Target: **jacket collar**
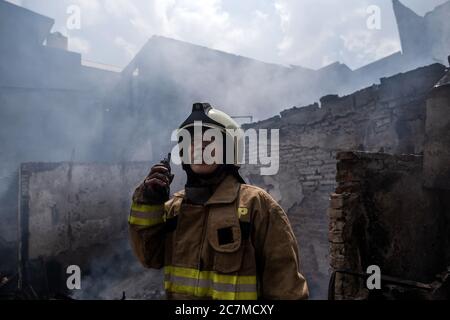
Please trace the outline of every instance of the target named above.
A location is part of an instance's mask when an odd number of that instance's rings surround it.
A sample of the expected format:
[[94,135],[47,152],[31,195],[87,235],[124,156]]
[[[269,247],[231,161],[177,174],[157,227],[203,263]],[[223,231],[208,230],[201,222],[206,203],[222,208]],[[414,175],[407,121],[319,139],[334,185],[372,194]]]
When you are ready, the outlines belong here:
[[230,174],[221,182],[213,194],[210,198],[204,205],[219,204],[230,203],[234,202],[238,195],[240,187],[240,183],[234,176]]
[[[230,203],[234,202],[238,195],[241,183],[232,175],[228,175],[219,185],[216,190],[210,198],[205,204],[205,205]],[[175,193],[174,196],[179,197],[186,198],[185,189]]]

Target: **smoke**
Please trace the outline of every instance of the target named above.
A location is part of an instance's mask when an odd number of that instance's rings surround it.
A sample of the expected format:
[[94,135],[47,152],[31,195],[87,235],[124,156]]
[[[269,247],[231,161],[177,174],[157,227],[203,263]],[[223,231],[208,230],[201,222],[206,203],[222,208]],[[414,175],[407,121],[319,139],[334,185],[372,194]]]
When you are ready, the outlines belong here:
[[145,299],[149,300],[158,299],[164,299],[163,280],[163,276],[161,271],[145,269],[142,265],[140,265],[130,249],[126,238],[104,247],[104,254],[95,257],[87,267],[86,270],[82,270],[81,285],[81,289],[73,291],[71,297],[78,300],[107,300],[134,299]]
[[[354,68],[367,64],[381,57],[385,53],[394,53],[400,46],[391,1],[379,0],[349,0],[343,5],[339,0],[303,1],[287,0],[259,1],[215,0],[196,2],[181,0],[126,1],[122,0],[94,0],[56,1],[24,0],[21,5],[56,19],[55,29],[74,37],[82,38],[93,46],[92,51],[84,58],[125,67],[129,61],[127,47],[113,44],[118,36],[137,48],[141,48],[152,35],[160,35],[202,45],[207,47],[254,58],[263,61],[314,68],[318,68],[335,61],[341,61]],[[370,30],[366,29],[367,9],[371,4],[381,8],[382,30]],[[68,18],[66,11],[69,5],[80,6],[82,19],[81,30],[67,30],[66,22]],[[403,3],[422,15],[446,0],[404,0]],[[354,50],[346,45],[340,37],[351,38],[362,33],[371,50]],[[381,52],[375,49],[379,47],[387,48]]]
[[[206,102],[234,116],[250,116],[256,121],[278,115],[284,109],[309,104],[330,93],[345,94],[378,81],[380,70],[354,74],[344,66],[335,66],[316,72],[311,69],[286,65],[294,64],[318,68],[339,59],[354,68],[393,52],[399,48],[391,7],[385,1],[350,1],[343,6],[341,1],[300,1],[278,0],[268,5],[254,2],[254,7],[247,7],[246,14],[238,14],[242,1],[211,1],[194,4],[190,1],[51,1],[21,0],[21,5],[56,18],[56,24],[53,28],[71,36],[73,47],[87,54],[82,58],[127,66],[121,74],[81,66],[81,56],[76,53],[42,46],[46,36],[29,30],[51,30],[51,21],[42,17],[37,29],[32,18],[24,16],[8,19],[4,6],[0,6],[0,134],[0,213],[4,222],[0,227],[0,244],[15,245],[19,164],[24,162],[93,161],[117,162],[142,160],[152,162],[160,160],[171,148],[170,134],[189,114],[193,102]],[[113,245],[91,262],[82,281],[83,289],[73,295],[77,298],[100,299],[120,299],[124,290],[130,298],[142,298],[142,292],[152,291],[151,296],[159,296],[159,274],[143,270],[132,256],[124,238],[122,244]],[[367,31],[365,9],[373,2],[383,9],[383,29],[376,31]],[[67,9],[68,4],[79,5],[82,10],[81,30],[67,30]],[[427,1],[403,1],[427,10],[444,0]],[[184,175],[178,166],[174,190],[182,188]],[[155,33],[205,46],[193,45],[163,37],[151,37]],[[219,49],[251,57],[256,60],[209,49]],[[279,62],[285,65],[265,64],[257,60]],[[0,257],[0,261],[15,259],[10,257]]]

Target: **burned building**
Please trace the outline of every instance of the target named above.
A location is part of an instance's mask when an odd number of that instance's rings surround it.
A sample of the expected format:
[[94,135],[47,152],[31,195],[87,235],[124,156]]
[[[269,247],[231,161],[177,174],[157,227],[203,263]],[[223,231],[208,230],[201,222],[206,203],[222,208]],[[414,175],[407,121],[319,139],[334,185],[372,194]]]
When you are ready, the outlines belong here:
[[258,168],[246,167],[246,176],[250,182],[262,186],[272,194],[288,212],[300,244],[303,270],[307,278],[310,279],[312,297],[325,298],[328,289],[329,269],[329,241],[328,236],[329,220],[326,213],[328,207],[330,194],[334,192],[336,185],[336,156],[338,152],[356,150],[371,152],[384,152],[394,154],[419,154],[424,152],[427,100],[429,92],[447,71],[443,65],[435,64],[429,66],[381,80],[381,84],[372,86],[344,97],[328,96],[321,99],[321,103],[282,112],[280,117],[276,117],[249,126],[256,128],[280,128],[280,170],[277,176],[260,177]]
[[[337,165],[336,155],[343,150],[383,151],[394,154],[420,154],[426,150],[427,125],[427,110],[430,106],[429,92],[448,71],[444,66],[436,64],[382,80],[380,85],[372,86],[345,97],[324,97],[321,104],[287,110],[277,117],[250,125],[254,128],[280,128],[280,170],[277,176],[260,176],[258,167],[246,166],[242,171],[247,180],[268,190],[286,210],[291,220],[301,248],[302,269],[309,280],[313,298],[326,298],[329,276],[329,259],[334,262],[335,240],[331,239],[331,257],[328,235],[329,220],[327,214],[330,194],[335,192],[336,184]],[[114,248],[122,248],[113,254],[117,259],[115,267],[123,271],[124,278],[118,277],[108,281],[117,289],[107,288],[117,296],[130,279],[141,276],[142,269],[132,265],[128,259],[132,259],[127,243],[125,224],[132,189],[146,173],[147,162],[133,164],[109,165],[69,163],[53,164],[26,164],[21,167],[21,214],[23,262],[35,268],[52,261],[59,266],[60,275],[69,263],[84,266],[86,271],[110,259],[96,259],[99,250],[103,252],[114,252]],[[162,274],[147,272],[146,284],[154,283],[146,289],[152,292],[160,290],[157,284],[162,280]],[[398,176],[404,167],[400,164],[392,169]],[[426,219],[428,207],[424,207],[422,218]],[[405,159],[416,159],[420,156],[404,156]],[[102,276],[98,274],[96,281],[101,282]],[[332,233],[336,234],[336,227],[332,227]],[[435,143],[445,143],[442,138]],[[439,137],[446,137],[441,130]],[[439,108],[445,109],[445,105],[439,104]],[[431,219],[429,225],[436,226]],[[136,292],[136,298],[143,292]],[[411,193],[419,191],[411,189]]]
[[[261,108],[260,118],[272,117],[244,126],[250,128],[280,128],[280,170],[276,176],[261,176],[257,166],[245,166],[242,171],[246,179],[270,192],[288,213],[300,245],[301,268],[309,281],[312,299],[327,298],[330,271],[348,267],[359,273],[370,263],[378,264],[390,277],[406,271],[408,280],[428,282],[448,263],[444,243],[437,243],[437,237],[445,238],[447,205],[444,200],[447,188],[448,152],[448,68],[442,64],[443,42],[449,30],[440,17],[449,11],[449,2],[421,18],[394,0],[403,50],[355,71],[338,62],[319,70],[269,64],[161,37],[153,37],[121,73],[84,66],[79,54],[68,52],[66,38],[50,32],[52,20],[0,0],[0,37],[12,45],[2,46],[0,86],[2,133],[2,178],[0,196],[1,213],[7,223],[0,227],[1,272],[18,275],[16,279],[24,291],[28,285],[45,298],[57,292],[65,292],[66,267],[74,264],[82,267],[85,289],[73,296],[80,298],[119,298],[124,290],[132,298],[160,298],[162,278],[161,272],[144,272],[131,254],[126,233],[126,218],[133,188],[147,173],[151,161],[158,160],[170,150],[170,131],[181,122],[185,113],[180,106],[188,108],[195,100],[216,102],[233,116],[253,115]],[[436,253],[430,253],[433,267],[410,263],[415,252],[403,250],[405,243],[401,241],[390,254],[398,254],[391,263],[387,254],[393,230],[406,233],[405,239],[419,241],[414,235],[419,228],[422,235],[432,232]],[[343,299],[364,297],[360,280],[336,274],[334,296]],[[342,216],[349,178],[352,186],[357,185],[361,189],[349,189],[359,197],[357,209],[344,213],[350,219],[359,219],[359,224],[348,224]],[[407,33],[414,24],[433,50],[423,51]],[[402,220],[414,209],[411,229],[402,229]],[[406,206],[407,192],[417,194],[417,199]],[[378,211],[365,211],[372,202],[380,204]],[[390,209],[386,203],[405,198]],[[378,174],[382,182],[365,177]],[[418,245],[417,250],[426,251],[427,245]],[[418,210],[413,204],[426,201]],[[16,37],[6,30],[17,29]],[[175,181],[174,191],[182,186]],[[381,186],[389,181],[393,187]],[[394,224],[391,231],[385,224]]]
[[101,101],[110,84],[116,80],[118,72],[85,66],[79,53],[67,51],[68,39],[58,33],[51,33],[54,20],[2,0],[0,4],[0,155],[0,213],[3,222],[0,226],[0,250],[1,258],[0,273],[10,269],[16,264],[17,224],[18,203],[17,199],[19,166],[21,162],[32,161],[68,161],[72,158],[87,161],[94,161],[93,145],[101,136]]
[[[450,295],[450,253],[449,249],[450,235],[450,157],[450,85],[449,80],[450,70],[427,95],[424,139],[422,152],[411,155],[394,155],[382,153],[343,152],[338,154],[337,175],[338,187],[331,197],[329,213],[330,223],[329,235],[333,281],[330,294],[337,299],[360,299],[375,298],[400,299],[411,298],[434,299],[447,299]],[[366,270],[370,265],[376,265],[382,271],[385,288],[380,292],[368,290],[365,284]]]
[[[337,187],[331,198],[329,211],[330,227],[329,231],[330,251],[330,264],[333,269],[332,284],[330,288],[330,297],[337,299],[365,299],[372,298],[395,299],[448,299],[450,295],[450,183],[450,72],[447,68],[447,72],[427,94],[423,122],[423,135],[422,146],[413,154],[396,154],[356,152],[342,152],[337,155]],[[377,266],[383,275],[381,279],[384,285],[382,290],[368,290],[365,281],[367,277],[366,270],[371,266]]]

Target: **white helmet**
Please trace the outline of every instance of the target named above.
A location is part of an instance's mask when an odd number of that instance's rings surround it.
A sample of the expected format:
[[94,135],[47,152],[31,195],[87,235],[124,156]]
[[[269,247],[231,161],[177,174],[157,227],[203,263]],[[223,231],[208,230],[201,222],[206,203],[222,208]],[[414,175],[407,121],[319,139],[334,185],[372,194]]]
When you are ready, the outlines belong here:
[[224,112],[214,108],[208,103],[195,103],[193,106],[192,112],[188,118],[182,123],[178,129],[179,132],[184,129],[188,130],[194,128],[197,123],[201,121],[201,126],[204,128],[218,129],[223,133],[226,140],[232,139],[233,143],[234,156],[233,163],[234,166],[239,167],[242,162],[243,164],[244,146],[244,137],[240,125],[227,114]]

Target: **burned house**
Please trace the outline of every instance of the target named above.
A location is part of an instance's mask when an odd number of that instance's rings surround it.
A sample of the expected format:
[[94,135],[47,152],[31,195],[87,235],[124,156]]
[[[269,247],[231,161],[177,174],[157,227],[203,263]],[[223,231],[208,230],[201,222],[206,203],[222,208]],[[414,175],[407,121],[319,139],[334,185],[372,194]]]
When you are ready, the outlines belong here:
[[[126,219],[134,186],[146,175],[151,162],[157,160],[170,150],[170,132],[182,119],[185,112],[179,106],[189,107],[195,100],[219,102],[225,111],[237,116],[258,115],[263,121],[246,124],[246,128],[280,128],[280,170],[276,176],[261,176],[257,166],[246,166],[242,170],[246,180],[269,191],[288,213],[300,245],[301,268],[309,281],[312,299],[327,298],[331,271],[344,269],[361,273],[370,264],[378,264],[386,275],[429,284],[448,264],[446,245],[448,206],[445,202],[448,162],[448,74],[443,58],[450,28],[439,18],[449,12],[450,1],[421,18],[394,0],[403,51],[354,71],[339,62],[319,70],[273,65],[162,37],[153,37],[121,73],[84,66],[80,55],[66,51],[66,39],[50,32],[52,20],[0,0],[0,15],[20,17],[28,22],[16,26],[13,19],[0,19],[0,37],[12,42],[11,46],[2,46],[0,96],[3,146],[2,173],[9,178],[1,180],[0,206],[7,223],[0,227],[1,272],[8,274],[9,284],[30,294],[30,287],[39,297],[51,297],[57,292],[72,294],[65,286],[66,267],[78,264],[83,271],[83,290],[72,295],[76,298],[120,298],[124,290],[129,298],[161,298],[162,273],[155,271],[144,272],[130,252],[126,229]],[[333,297],[343,299],[367,297],[360,278],[335,273]],[[426,53],[407,35],[413,24],[419,34],[430,41]],[[398,232],[411,242],[418,241],[416,253],[391,237]],[[428,253],[433,267],[412,263],[415,254]],[[7,28],[29,28],[17,33],[23,37],[11,38]],[[358,205],[347,210],[347,200],[356,198]],[[183,175],[177,174],[174,190],[180,187]],[[379,174],[381,181],[367,178]],[[406,230],[403,221],[411,218]],[[369,211],[373,203],[378,210]],[[431,233],[435,238],[425,238]]]
[[[337,155],[337,187],[331,198],[329,211],[330,227],[329,233],[330,249],[330,262],[333,269],[332,283],[329,294],[336,299],[356,299],[379,298],[402,299],[410,298],[433,299],[448,299],[450,295],[450,183],[450,94],[449,69],[445,75],[427,95],[423,146],[414,154],[396,154],[356,152],[342,152]],[[374,265],[380,268],[384,286],[383,290],[368,290],[366,284],[367,268]]]
[[[258,175],[258,168],[246,167],[247,179],[252,183],[262,186],[272,194],[287,211],[299,241],[304,273],[310,281],[312,296],[325,298],[328,287],[330,259],[334,261],[335,249],[333,237],[329,248],[329,218],[326,214],[330,196],[340,184],[340,174],[336,156],[343,151],[385,152],[391,154],[420,154],[424,152],[426,135],[427,103],[429,92],[447,72],[446,66],[435,64],[391,77],[381,79],[381,83],[364,89],[347,96],[327,96],[321,99],[321,103],[282,112],[280,117],[276,117],[249,126],[256,128],[280,128],[280,169],[278,175],[265,177]],[[335,229],[341,226],[340,222],[331,227],[330,235],[336,233]],[[411,197],[415,196],[412,190]]]
[[0,227],[0,274],[17,268],[17,214],[18,206],[17,195],[19,183],[18,176],[20,163],[30,161],[67,161],[72,160],[95,161],[96,154],[92,152],[93,145],[101,136],[100,126],[102,111],[102,97],[119,74],[115,71],[85,66],[80,54],[67,50],[68,39],[58,33],[51,33],[54,20],[4,1],[0,1],[0,154],[0,213],[2,220]]

